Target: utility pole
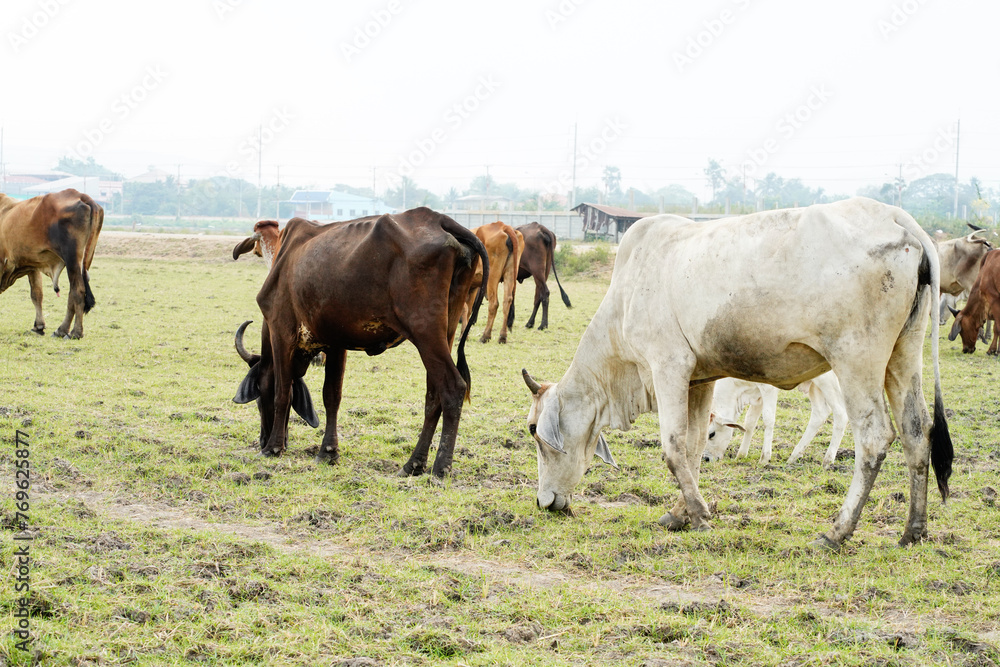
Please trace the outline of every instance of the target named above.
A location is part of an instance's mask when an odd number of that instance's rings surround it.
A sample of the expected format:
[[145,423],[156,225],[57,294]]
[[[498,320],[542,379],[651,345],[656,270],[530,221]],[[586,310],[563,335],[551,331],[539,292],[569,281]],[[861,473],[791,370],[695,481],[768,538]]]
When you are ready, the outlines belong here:
[[180,218],[181,202],[180,169],[181,165],[179,163],[177,166],[177,175],[176,186],[177,202],[176,219],[179,220]]
[[958,179],[959,175],[959,154],[960,132],[960,119],[959,117],[956,127],[956,152],[955,175],[954,194],[953,215],[953,219],[957,219],[958,215],[958,197],[959,183]]
[[575,121],[574,126],[573,160],[572,175],[572,185],[570,205],[570,209],[574,208],[576,204],[576,175],[577,153],[577,135],[578,125]]
[[275,219],[279,221],[280,217],[280,165],[276,165],[276,170],[277,175],[276,182],[277,182],[276,189],[276,212]]
[[486,170],[485,189],[485,195],[482,206],[483,211],[487,209],[488,203],[487,201],[489,197],[490,185],[489,165],[486,165],[485,170]]
[[259,221],[261,213],[262,178],[262,124],[259,124],[258,129],[258,187],[257,198],[256,217]]
[[899,175],[897,179],[897,199],[896,206],[902,207],[901,197],[901,193],[903,185],[903,181],[902,172],[903,166],[901,161],[899,164]]

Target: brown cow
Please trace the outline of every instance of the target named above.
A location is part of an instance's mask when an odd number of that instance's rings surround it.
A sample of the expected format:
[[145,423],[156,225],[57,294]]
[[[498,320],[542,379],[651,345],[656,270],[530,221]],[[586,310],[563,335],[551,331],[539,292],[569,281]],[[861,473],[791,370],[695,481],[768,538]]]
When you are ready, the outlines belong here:
[[89,272],[104,217],[104,210],[89,196],[72,189],[51,193],[20,202],[0,193],[0,294],[24,275],[29,277],[31,299],[35,307],[36,315],[32,331],[41,335],[45,328],[42,306],[42,274],[48,276],[57,295],[60,291],[58,281],[61,273],[65,268],[70,285],[65,318],[53,336],[78,339],[83,337],[83,315],[93,308],[95,301],[89,282]]
[[[504,283],[504,298],[502,311],[501,328],[498,343],[503,344],[507,342],[508,327],[512,326],[514,315],[514,301],[516,289],[518,267],[524,244],[523,237],[511,227],[500,221],[496,221],[471,230],[481,241],[485,247],[489,257],[489,265],[493,270],[487,285],[488,312],[486,325],[479,342],[486,343],[491,340],[494,321],[499,305],[499,283]],[[468,297],[468,309],[471,309],[473,300],[481,298],[475,280]],[[477,279],[481,267],[477,267]]]
[[[965,307],[960,311],[952,310],[955,320],[948,337],[950,341],[961,335],[964,353],[971,353],[975,351],[977,337],[988,316],[992,316],[994,322],[1000,322],[1000,250],[991,250],[983,257],[978,276],[971,290]],[[1000,343],[1000,325],[994,331],[992,342],[987,352],[988,356],[998,354],[998,343]]]
[[262,220],[255,223],[253,235],[240,242],[233,250],[233,259],[237,260],[241,255],[251,251],[255,255],[263,258],[270,270],[281,244],[281,232],[276,220]]
[[529,277],[533,277],[535,282],[535,293],[533,310],[525,328],[533,328],[540,304],[542,308],[542,316],[539,331],[548,327],[548,311],[550,291],[546,285],[550,269],[555,276],[562,300],[566,307],[572,307],[569,297],[561,285],[555,268],[554,255],[556,236],[552,231],[537,222],[515,228],[524,236],[524,248],[519,265],[517,279],[519,283]]
[[233,400],[240,404],[256,399],[261,418],[260,449],[265,456],[279,456],[286,448],[289,408],[293,408],[313,426],[319,423],[303,377],[311,358],[321,350],[327,353],[323,398],[327,412],[325,433],[316,460],[335,464],[340,454],[336,423],[348,350],[363,350],[374,356],[409,339],[417,348],[427,372],[425,419],[416,447],[401,474],[414,475],[424,473],[429,447],[442,412],[445,419],[433,473],[440,478],[450,471],[463,400],[469,398],[470,374],[463,350],[482,301],[478,298],[459,342],[457,367],[451,356],[451,346],[474,275],[477,258],[485,263],[481,292],[490,274],[486,250],[475,235],[448,217],[423,207],[401,213],[322,225],[299,218],[288,221],[281,234],[281,247],[256,299],[264,318],[261,355],[251,355],[241,343],[246,323],[236,333],[236,349],[251,368]]

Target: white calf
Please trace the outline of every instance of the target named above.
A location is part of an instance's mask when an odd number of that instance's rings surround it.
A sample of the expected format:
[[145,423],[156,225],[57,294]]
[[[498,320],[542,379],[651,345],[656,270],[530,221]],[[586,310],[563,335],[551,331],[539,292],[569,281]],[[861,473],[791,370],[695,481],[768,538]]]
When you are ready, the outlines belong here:
[[[733,435],[733,426],[744,430],[744,436],[736,457],[742,458],[748,455],[750,443],[760,417],[764,417],[764,440],[760,463],[767,464],[771,458],[778,389],[774,386],[724,377],[715,383],[709,440],[704,452],[704,461],[714,461],[723,456]],[[832,371],[800,384],[797,388],[809,397],[812,409],[809,422],[804,433],[788,459],[788,464],[797,461],[825,422],[833,413],[833,428],[831,441],[823,460],[824,467],[830,467],[834,462],[848,422],[848,414],[839,382]],[[745,408],[747,412],[743,427],[735,422]]]

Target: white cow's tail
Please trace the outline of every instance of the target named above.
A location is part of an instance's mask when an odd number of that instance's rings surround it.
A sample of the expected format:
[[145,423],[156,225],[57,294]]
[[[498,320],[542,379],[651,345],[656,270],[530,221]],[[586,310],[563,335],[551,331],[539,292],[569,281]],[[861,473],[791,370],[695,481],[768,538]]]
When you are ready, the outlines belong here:
[[[939,363],[939,331],[940,323],[932,308],[931,318],[932,322],[931,341],[935,390],[933,423],[930,435],[931,463],[935,473],[937,484],[943,500],[947,500],[949,493],[948,481],[951,475],[954,451],[944,410]],[[923,262],[927,262],[930,272],[930,282],[927,286],[931,291],[932,303],[936,304],[940,302],[940,264],[938,254],[930,238],[911,216],[901,209],[896,209],[899,213],[894,216],[894,221],[918,239],[923,249],[921,272],[923,274]]]

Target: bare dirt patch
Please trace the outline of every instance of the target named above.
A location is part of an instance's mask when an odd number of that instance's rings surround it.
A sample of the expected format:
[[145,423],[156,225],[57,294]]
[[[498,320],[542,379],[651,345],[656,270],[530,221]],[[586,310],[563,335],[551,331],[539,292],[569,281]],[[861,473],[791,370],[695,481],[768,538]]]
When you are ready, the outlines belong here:
[[100,236],[96,251],[97,257],[115,257],[135,259],[165,260],[199,260],[219,262],[232,261],[232,250],[243,237],[222,235],[163,234],[119,231],[103,231]]

